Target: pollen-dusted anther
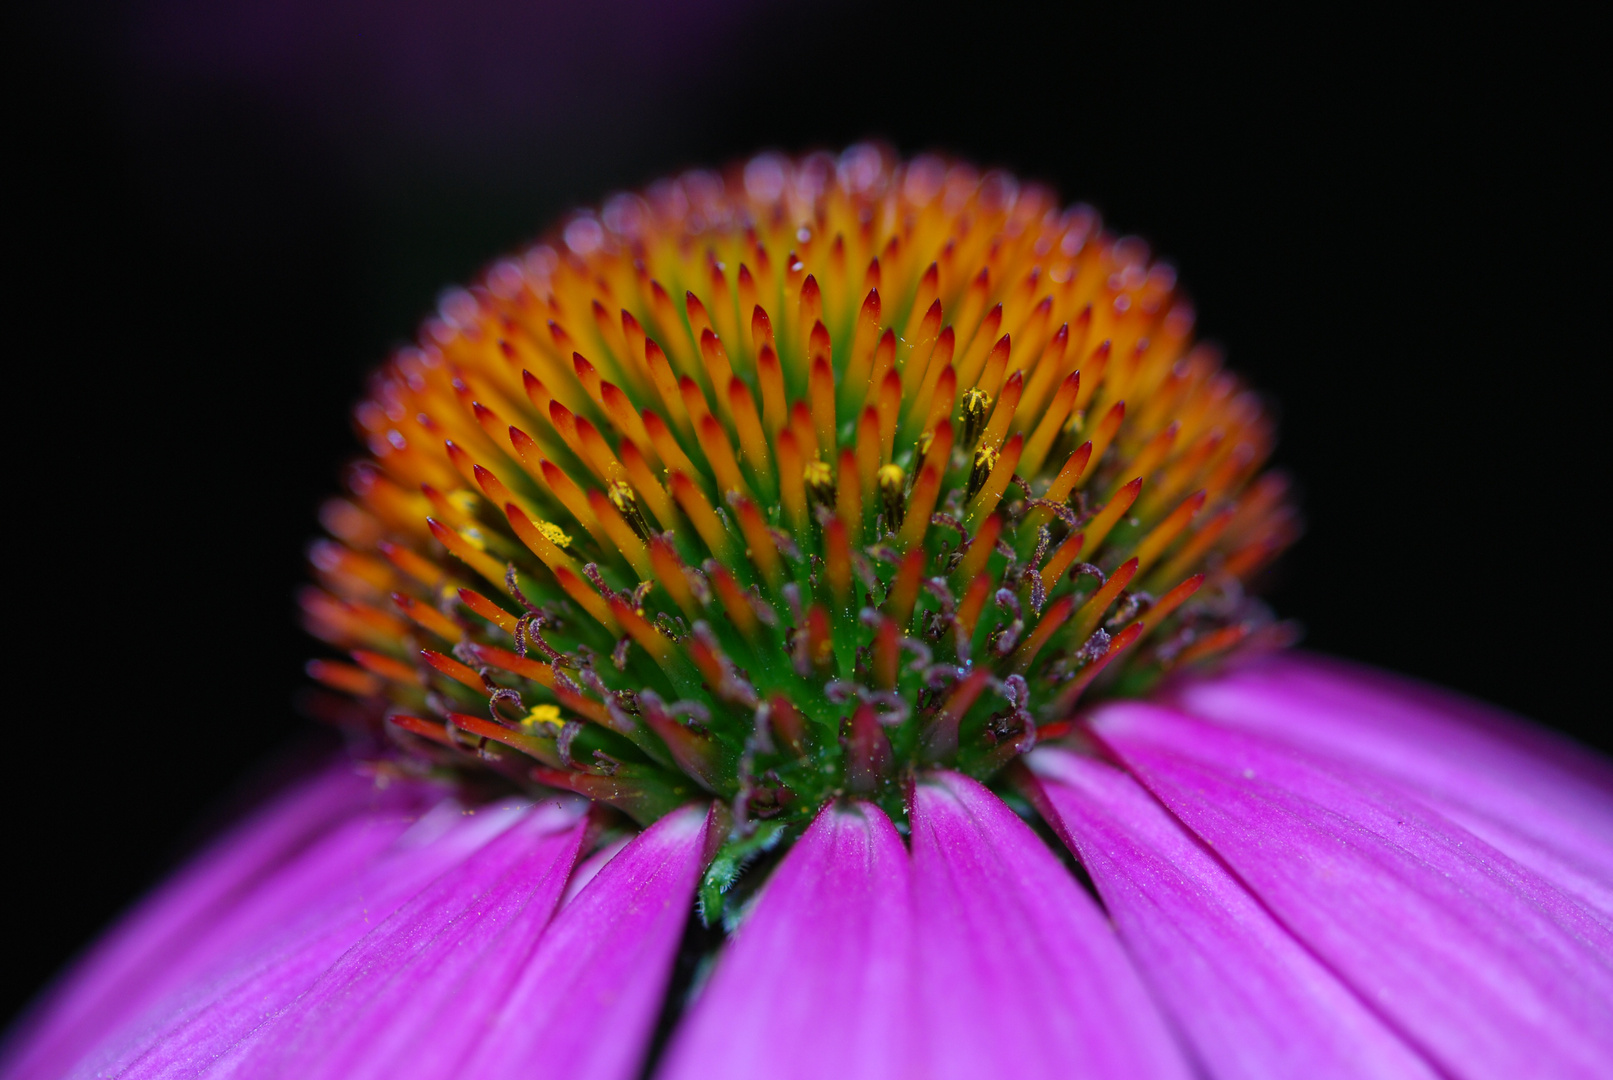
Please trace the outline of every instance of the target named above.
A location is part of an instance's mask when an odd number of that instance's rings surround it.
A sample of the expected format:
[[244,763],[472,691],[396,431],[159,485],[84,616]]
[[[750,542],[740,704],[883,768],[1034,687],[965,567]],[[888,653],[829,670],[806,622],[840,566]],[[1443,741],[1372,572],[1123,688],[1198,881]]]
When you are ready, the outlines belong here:
[[572,537],[559,527],[548,521],[541,519],[534,522],[537,528],[543,535],[547,539],[558,548],[564,551],[570,548],[572,544]]
[[803,469],[803,480],[808,497],[812,504],[832,512],[835,507],[837,493],[833,470],[829,464],[823,461],[815,460],[807,463]]
[[692,173],[577,218],[454,299],[380,374],[357,414],[372,460],[348,472],[351,497],[325,515],[334,538],[310,551],[317,583],[301,600],[307,626],[338,654],[309,668],[400,749],[445,774],[483,770],[485,782],[557,786],[611,803],[643,824],[703,794],[729,807],[732,846],[764,835],[794,837],[827,801],[855,792],[902,818],[904,778],[937,764],[986,780],[1044,730],[1059,731],[1079,698],[1139,694],[1173,670],[1277,639],[1243,583],[1297,534],[1285,486],[1262,473],[1273,425],[1213,352],[1190,342],[1190,313],[1171,273],[1083,209],[1062,214],[1045,190],[929,157],[909,164],[862,146],[838,159],[765,157],[726,174]]
[[639,537],[646,540],[651,536],[652,531],[642,512],[632,487],[626,481],[615,481],[608,486],[607,495],[610,502]]
[[915,443],[912,460],[915,464],[924,461],[936,437],[936,432],[932,429],[923,432]]
[[906,479],[904,471],[901,466],[891,463],[879,468],[877,475],[882,511],[889,528],[894,531],[901,527],[906,509]]
[[976,387],[965,392],[960,405],[961,421],[961,437],[959,445],[966,449],[972,449],[985,430],[992,400],[989,394]]
[[540,731],[551,734],[557,732],[562,725],[562,717],[559,709],[550,703],[531,707],[527,716],[520,721],[520,727],[527,732]]
[[997,451],[989,447],[982,446],[974,452],[971,467],[963,497],[963,502],[970,502],[985,486],[997,464],[1000,455]]

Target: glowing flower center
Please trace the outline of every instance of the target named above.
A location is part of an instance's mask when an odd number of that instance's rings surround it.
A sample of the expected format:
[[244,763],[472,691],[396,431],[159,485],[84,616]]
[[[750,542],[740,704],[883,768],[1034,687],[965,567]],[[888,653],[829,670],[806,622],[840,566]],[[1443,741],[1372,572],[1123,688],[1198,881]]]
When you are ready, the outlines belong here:
[[866,793],[900,821],[903,776],[937,762],[985,779],[1040,739],[1059,734],[1083,693],[1136,694],[1172,668],[1221,656],[1263,625],[1240,586],[1293,537],[1281,481],[1258,475],[1273,438],[1269,420],[1208,348],[1191,345],[1192,314],[1140,241],[1106,235],[1089,208],[1059,209],[1046,192],[930,158],[900,165],[862,146],[837,157],[757,158],[726,177],[696,172],[571,218],[554,241],[495,264],[478,286],[449,294],[419,340],[380,371],[356,416],[372,455],[350,474],[353,497],[325,508],[330,541],[313,558],[324,588],[306,597],[309,626],[354,662],[316,661],[314,676],[359,700],[346,722],[381,724],[420,762],[579,791],[648,822],[705,791],[728,803],[752,847],[771,842],[837,792]]

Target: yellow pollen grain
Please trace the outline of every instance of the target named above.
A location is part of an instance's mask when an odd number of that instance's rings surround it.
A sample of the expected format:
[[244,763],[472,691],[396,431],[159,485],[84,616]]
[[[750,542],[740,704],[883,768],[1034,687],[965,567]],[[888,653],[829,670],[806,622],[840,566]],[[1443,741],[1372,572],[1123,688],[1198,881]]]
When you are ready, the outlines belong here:
[[560,727],[563,722],[559,708],[552,704],[541,704],[531,708],[527,716],[520,722],[523,729],[529,731],[540,725],[555,728]]
[[829,465],[825,461],[815,460],[806,464],[803,470],[803,480],[809,486],[826,486],[832,484],[833,474]]
[[572,537],[553,523],[544,520],[540,520],[535,523],[539,531],[552,543],[562,548],[572,545]]

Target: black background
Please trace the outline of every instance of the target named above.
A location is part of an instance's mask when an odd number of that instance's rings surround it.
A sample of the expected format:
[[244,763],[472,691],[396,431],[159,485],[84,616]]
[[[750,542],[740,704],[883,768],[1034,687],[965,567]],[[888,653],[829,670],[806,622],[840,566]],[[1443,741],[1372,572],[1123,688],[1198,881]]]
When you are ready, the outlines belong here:
[[1284,562],[1271,599],[1308,627],[1308,645],[1438,681],[1526,713],[1607,751],[1606,705],[1589,695],[1607,666],[1606,413],[1598,378],[1607,364],[1606,114],[1592,89],[1591,33],[1538,6],[1512,19],[1428,10],[1278,21],[1072,4],[1053,14],[1003,1],[970,9],[838,2],[562,3],[203,3],[198,0],[129,0],[10,15],[8,174],[26,190],[10,197],[6,335],[9,526],[14,545],[5,780],[6,1014],[167,866],[253,770],[310,731],[291,706],[309,651],[291,606],[318,503],[353,448],[346,417],[366,371],[426,313],[438,291],[539,231],[562,210],[685,165],[716,163],[767,146],[800,151],[880,135],[906,153],[935,147],[1013,169],[1097,205],[1113,228],[1143,234],[1178,265],[1207,334],[1284,409],[1280,463],[1302,478],[1309,533]]

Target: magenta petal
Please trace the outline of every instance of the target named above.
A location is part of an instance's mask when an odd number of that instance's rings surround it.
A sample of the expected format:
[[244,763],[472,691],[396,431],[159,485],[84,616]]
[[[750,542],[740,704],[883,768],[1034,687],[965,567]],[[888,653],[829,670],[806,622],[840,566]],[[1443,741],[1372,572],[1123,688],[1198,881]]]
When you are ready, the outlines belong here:
[[1099,708],[1090,721],[1095,733],[1184,823],[1206,841],[1273,914],[1402,1034],[1449,1072],[1468,1077],[1613,1076],[1613,939],[1585,909],[1539,877],[1366,770],[1142,704]]
[[1004,803],[976,782],[953,773],[940,773],[916,786],[912,818],[912,881],[923,1063],[920,1076],[953,1078],[1186,1077],[1182,1054],[1102,913],[1050,850]]
[[1215,678],[1188,682],[1173,694],[1181,711],[1371,768],[1403,784],[1419,798],[1467,826],[1494,845],[1613,917],[1613,767],[1557,736],[1480,703],[1390,675],[1327,658],[1284,654]]
[[776,869],[681,1029],[660,1074],[663,1080],[716,1080],[765,1076],[772,1080],[818,1078],[884,1080],[909,1074],[912,1066],[913,992],[908,855],[893,825],[877,807],[864,803],[849,807],[827,806]]
[[1430,1067],[1262,908],[1237,879],[1128,775],[1102,762],[1056,750],[1037,750],[1026,761],[1041,781],[1039,808],[1077,854],[1093,880],[1129,952],[1187,1040],[1205,1072],[1214,1077],[1433,1078]]
[[472,1042],[482,1034],[484,1013],[502,1002],[520,972],[520,958],[534,948],[557,903],[576,858],[585,825],[574,803],[563,806],[541,805],[426,887],[344,953],[294,1004],[237,1045],[210,1070],[216,1076],[291,1075],[303,1080],[384,1076],[398,1080],[452,1077]]
[[704,808],[689,807],[664,817],[626,846],[556,917],[499,1010],[488,1012],[478,1050],[456,1075],[484,1080],[551,1077],[569,1080],[625,1080],[639,1070],[660,1008],[700,870],[707,815]]
[[209,845],[174,876],[126,915],[17,1026],[18,1039],[7,1048],[0,1073],[17,1079],[60,1076],[90,1049],[178,988],[231,957],[291,911],[355,875],[404,831],[422,806],[428,790],[399,784],[383,792],[344,759],[288,789]]
[[[329,883],[328,894],[290,919],[267,920],[257,927],[259,938],[206,977],[191,982],[152,1007],[141,1021],[89,1055],[72,1074],[76,1076],[195,1076],[222,1058],[231,1048],[290,1005],[350,947],[423,888],[531,813],[529,803],[488,808],[468,818],[452,801],[445,801],[426,815],[364,871]],[[271,885],[302,887],[298,866],[285,868]]]

